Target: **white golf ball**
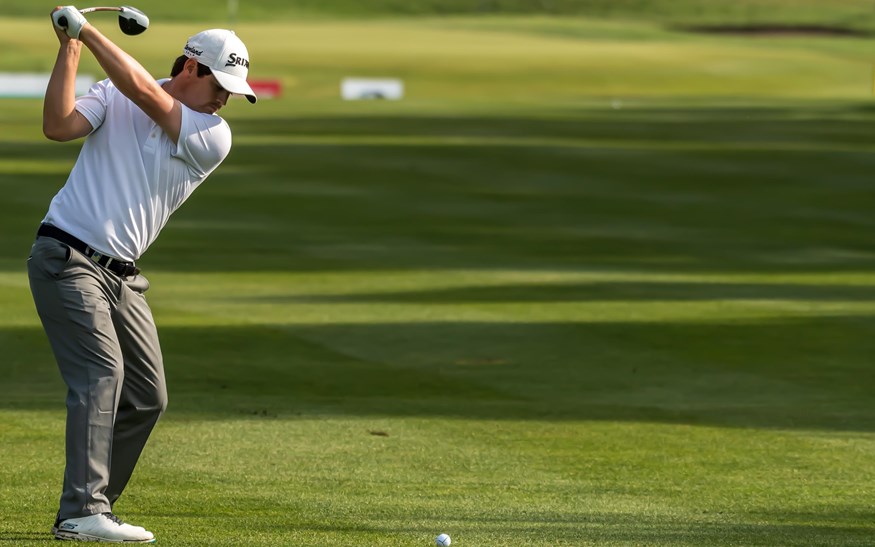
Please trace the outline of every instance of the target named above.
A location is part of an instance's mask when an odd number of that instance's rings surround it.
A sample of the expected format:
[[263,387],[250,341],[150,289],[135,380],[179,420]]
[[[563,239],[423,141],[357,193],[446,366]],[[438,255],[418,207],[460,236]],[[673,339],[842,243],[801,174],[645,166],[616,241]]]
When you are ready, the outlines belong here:
[[447,534],[443,533],[438,536],[435,540],[436,545],[442,547],[446,547],[451,545],[451,537]]

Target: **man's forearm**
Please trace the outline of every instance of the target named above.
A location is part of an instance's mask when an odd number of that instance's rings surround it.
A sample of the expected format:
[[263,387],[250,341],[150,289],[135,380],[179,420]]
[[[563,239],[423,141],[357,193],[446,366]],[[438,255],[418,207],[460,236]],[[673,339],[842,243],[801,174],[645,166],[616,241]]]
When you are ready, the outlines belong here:
[[61,44],[55,64],[45,93],[43,116],[43,131],[48,138],[56,140],[66,140],[64,129],[72,124],[72,120],[77,117],[75,110],[75,82],[81,51],[81,42],[70,40]]
[[163,93],[160,87],[155,80],[138,61],[121,49],[92,26],[88,25],[82,29],[79,37],[92,53],[111,80],[121,93],[143,108],[143,102],[154,98],[157,93]]
[[86,25],[81,31],[79,37],[92,53],[115,86],[120,92],[138,106],[164,130],[175,144],[178,139],[181,121],[181,110],[174,99],[164,90],[142,65],[107,38],[91,25]]

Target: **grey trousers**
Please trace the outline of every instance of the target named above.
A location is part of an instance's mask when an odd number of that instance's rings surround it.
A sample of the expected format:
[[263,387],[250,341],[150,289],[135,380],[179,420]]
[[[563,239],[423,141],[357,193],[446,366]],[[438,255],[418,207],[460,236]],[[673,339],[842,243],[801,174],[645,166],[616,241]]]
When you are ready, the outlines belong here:
[[61,519],[74,518],[110,511],[127,484],[150,433],[166,407],[167,399],[162,357],[153,317],[144,295],[150,284],[142,275],[122,278],[94,263],[83,254],[52,238],[40,237],[35,241],[28,263],[30,285],[37,311],[49,340],[62,377],[67,386],[66,463],[59,515]]

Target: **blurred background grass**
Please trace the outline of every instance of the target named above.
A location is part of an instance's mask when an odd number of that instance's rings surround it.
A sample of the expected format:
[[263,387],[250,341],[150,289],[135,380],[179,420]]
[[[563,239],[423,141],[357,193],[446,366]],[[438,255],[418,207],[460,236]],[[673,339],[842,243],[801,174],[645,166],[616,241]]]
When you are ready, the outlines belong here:
[[[422,0],[411,2],[400,0],[370,0],[366,2],[347,0],[269,0],[202,3],[195,2],[180,4],[165,0],[148,0],[139,4],[153,18],[164,21],[177,20],[227,21],[229,6],[236,5],[232,11],[240,21],[292,21],[300,17],[333,19],[342,18],[468,15],[482,16],[503,15],[534,15],[569,16],[604,19],[635,20],[663,24],[812,24],[872,30],[874,21],[871,2],[864,0],[834,0],[828,3],[812,0],[747,0],[732,2],[720,0]],[[45,9],[36,3],[14,0],[4,4],[4,14],[16,16],[43,17]]]

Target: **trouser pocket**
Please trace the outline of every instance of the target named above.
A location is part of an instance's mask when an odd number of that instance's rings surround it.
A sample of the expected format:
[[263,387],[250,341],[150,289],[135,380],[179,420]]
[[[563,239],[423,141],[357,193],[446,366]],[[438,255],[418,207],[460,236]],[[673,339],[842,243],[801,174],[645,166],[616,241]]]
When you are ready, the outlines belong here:
[[66,244],[50,238],[39,238],[34,244],[31,250],[31,254],[28,260],[28,270],[31,275],[40,274],[56,279],[60,278],[64,271],[70,264],[72,257],[72,249]]

